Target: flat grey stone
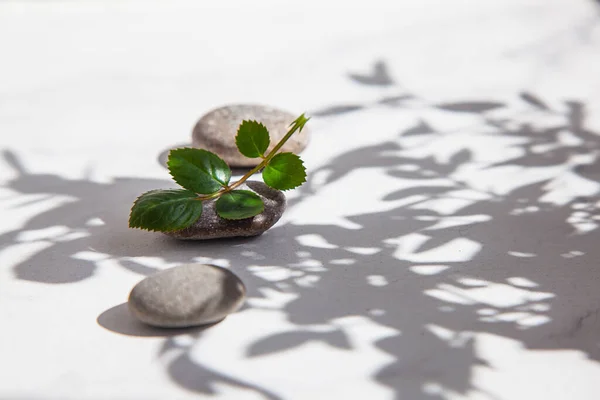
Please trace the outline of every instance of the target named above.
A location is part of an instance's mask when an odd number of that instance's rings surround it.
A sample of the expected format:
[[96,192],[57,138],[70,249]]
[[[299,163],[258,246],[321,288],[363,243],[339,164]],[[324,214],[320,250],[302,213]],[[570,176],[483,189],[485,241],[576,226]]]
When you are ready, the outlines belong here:
[[203,208],[202,215],[198,221],[185,229],[171,232],[163,232],[167,235],[178,239],[191,240],[199,240],[214,239],[232,237],[244,237],[260,235],[273,226],[280,218],[285,210],[286,204],[286,200],[285,196],[281,191],[273,189],[262,182],[256,181],[247,181],[237,189],[253,191],[260,196],[263,201],[265,208],[262,213],[250,218],[239,220],[227,220],[222,218],[217,215],[215,207],[216,200],[203,202]]
[[187,264],[162,271],[144,279],[133,288],[130,294],[128,303],[131,313],[139,320],[149,325],[166,328],[176,328],[196,326],[213,323],[219,321],[240,308],[244,301],[246,289],[241,280],[233,273],[226,269],[214,266],[201,264]]
[[[240,123],[244,120],[255,120],[264,124],[269,131],[271,140],[269,150],[273,148],[277,143],[289,130],[289,126],[298,116],[282,110],[261,105],[237,104],[214,109],[203,116],[194,127],[192,135],[192,146],[216,153],[232,167],[254,167],[263,160],[259,158],[248,158],[239,153],[235,143],[235,137]],[[298,154],[306,147],[309,137],[309,131],[306,127],[300,132],[296,132],[282,148],[282,152],[292,152]]]

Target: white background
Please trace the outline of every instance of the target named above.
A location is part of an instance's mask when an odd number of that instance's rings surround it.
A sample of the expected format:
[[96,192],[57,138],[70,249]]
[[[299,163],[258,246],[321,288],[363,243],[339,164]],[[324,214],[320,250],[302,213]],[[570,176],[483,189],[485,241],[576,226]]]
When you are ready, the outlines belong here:
[[[175,399],[202,398],[269,399],[597,399],[600,377],[599,296],[600,152],[600,5],[592,0],[402,1],[217,1],[0,1],[0,198],[0,399]],[[310,182],[288,195],[291,202],[282,221],[259,239],[181,244],[159,235],[126,228],[130,203],[143,191],[173,185],[158,159],[169,148],[188,143],[195,120],[216,106],[243,102],[262,103],[297,112],[312,112],[310,145],[304,153]],[[249,298],[245,308],[210,329],[165,333],[135,324],[123,304],[132,285],[158,269],[198,260],[232,268],[247,284]],[[544,104],[537,106],[519,96],[525,91]],[[383,105],[382,99],[409,95],[396,103]],[[346,105],[354,111],[332,113]]]

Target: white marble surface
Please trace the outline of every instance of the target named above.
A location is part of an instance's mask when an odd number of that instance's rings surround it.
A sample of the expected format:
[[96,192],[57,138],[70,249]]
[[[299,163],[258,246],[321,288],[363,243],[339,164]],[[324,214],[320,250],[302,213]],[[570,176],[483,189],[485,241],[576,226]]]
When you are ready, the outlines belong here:
[[[5,399],[416,399],[597,399],[600,376],[600,183],[600,5],[591,0],[401,1],[335,2],[311,1],[162,1],[0,1],[0,252],[0,398]],[[309,170],[309,183],[290,195],[290,207],[280,224],[258,239],[188,244],[126,227],[132,199],[147,189],[170,186],[168,174],[157,160],[167,148],[189,142],[194,121],[211,108],[233,102],[258,102],[312,114],[313,141],[303,155]],[[209,262],[231,268],[245,281],[250,295],[245,308],[211,329],[165,333],[134,324],[123,305],[132,286],[146,275],[163,268],[193,261]]]

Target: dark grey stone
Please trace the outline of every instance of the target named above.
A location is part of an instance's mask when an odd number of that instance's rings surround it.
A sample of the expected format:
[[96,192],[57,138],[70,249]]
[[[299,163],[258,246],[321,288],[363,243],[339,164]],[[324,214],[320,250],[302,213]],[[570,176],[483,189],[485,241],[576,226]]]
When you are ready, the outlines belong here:
[[260,196],[263,201],[265,208],[262,213],[250,218],[239,220],[227,220],[222,218],[217,215],[215,207],[216,200],[203,202],[203,210],[201,218],[195,223],[185,229],[171,232],[165,232],[166,235],[179,239],[192,240],[201,240],[234,237],[243,237],[260,235],[273,226],[280,218],[285,210],[286,204],[286,200],[285,196],[281,191],[273,189],[262,182],[256,181],[247,181],[238,188],[253,191]]
[[166,328],[176,328],[196,326],[217,322],[239,309],[243,303],[246,290],[241,280],[233,273],[226,269],[214,266],[201,264],[187,264],[162,271],[144,279],[132,289],[128,301],[129,309],[136,318],[149,325]]
[[[289,126],[298,116],[279,109],[259,105],[243,104],[236,104],[215,109],[202,116],[194,128],[192,135],[192,146],[216,153],[232,167],[252,167],[258,165],[262,159],[258,158],[248,158],[239,153],[235,143],[235,137],[240,123],[244,120],[255,120],[264,124],[269,130],[271,140],[270,151],[289,130]],[[296,132],[280,150],[286,152],[300,153],[307,145],[309,137],[309,131],[306,127],[300,132]]]

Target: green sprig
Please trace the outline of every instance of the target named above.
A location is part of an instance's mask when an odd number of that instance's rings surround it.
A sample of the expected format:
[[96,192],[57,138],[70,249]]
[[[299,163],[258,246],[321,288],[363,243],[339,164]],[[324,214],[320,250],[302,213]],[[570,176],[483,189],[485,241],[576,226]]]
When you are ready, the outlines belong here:
[[303,114],[290,124],[290,129],[267,155],[266,152],[270,143],[270,136],[266,127],[258,121],[243,121],[239,126],[236,137],[236,145],[241,154],[250,158],[262,158],[261,162],[237,181],[230,185],[231,169],[217,154],[202,149],[188,148],[173,149],[169,154],[167,164],[169,171],[175,182],[185,189],[174,190],[155,190],[142,194],[133,204],[129,220],[129,227],[166,232],[183,229],[191,225],[201,217],[204,201],[216,201],[216,212],[222,218],[232,220],[251,218],[263,212],[265,208],[261,198],[250,190],[235,190],[253,175],[261,170],[265,184],[277,190],[289,190],[297,187],[306,181],[306,172],[302,160],[294,153],[277,153],[295,132],[301,131],[309,119]]

